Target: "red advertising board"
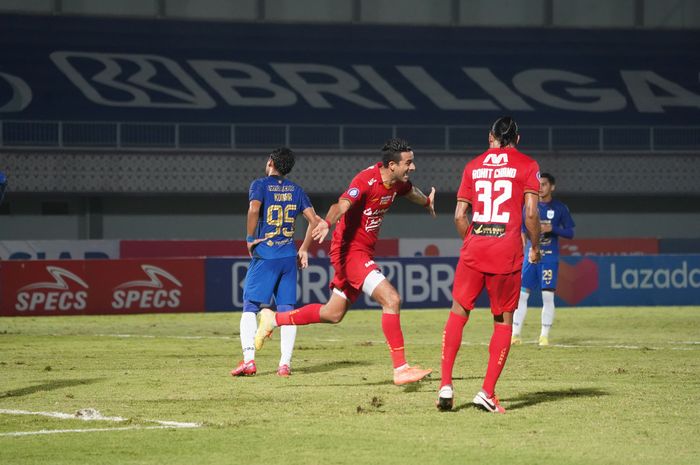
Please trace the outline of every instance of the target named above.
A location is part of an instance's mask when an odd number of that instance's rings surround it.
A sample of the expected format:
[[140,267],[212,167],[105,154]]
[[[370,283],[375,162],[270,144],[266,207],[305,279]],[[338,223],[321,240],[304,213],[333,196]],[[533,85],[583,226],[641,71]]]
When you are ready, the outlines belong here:
[[212,257],[222,256],[227,257],[248,257],[248,252],[245,240],[121,240],[120,245],[120,258],[139,258]]
[[[242,240],[122,240],[120,244],[120,258],[140,258],[197,257],[248,257],[246,242]],[[378,239],[376,246],[376,257],[397,257],[399,250],[399,239]],[[327,257],[330,246],[330,239],[320,244],[313,242],[309,249],[309,256],[314,257]],[[298,248],[302,241],[297,241]]]
[[603,238],[599,239],[584,239],[560,240],[560,256],[591,256],[624,255],[655,255],[659,253],[659,241],[655,238]]
[[0,316],[78,315],[198,312],[204,311],[204,259],[163,259],[141,260],[8,261],[0,263]]

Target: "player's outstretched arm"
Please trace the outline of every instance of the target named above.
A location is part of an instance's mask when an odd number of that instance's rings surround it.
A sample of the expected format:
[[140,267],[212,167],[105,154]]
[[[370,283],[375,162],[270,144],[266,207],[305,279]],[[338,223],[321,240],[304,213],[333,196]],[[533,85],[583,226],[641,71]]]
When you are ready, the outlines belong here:
[[531,246],[528,253],[528,261],[531,263],[539,263],[541,256],[539,246],[539,238],[541,233],[538,206],[538,195],[528,191],[525,195],[525,224],[528,238],[530,239]]
[[414,203],[422,206],[426,208],[432,217],[436,217],[434,206],[434,202],[435,196],[436,191],[434,187],[431,187],[431,192],[426,196],[420,189],[415,186],[414,185],[412,189],[406,196],[407,199]]
[[469,215],[470,203],[465,200],[458,199],[457,204],[455,210],[454,219],[456,228],[460,238],[464,239],[466,235],[470,223],[468,213]]
[[338,222],[343,215],[348,211],[352,204],[349,200],[342,198],[339,201],[331,206],[324,220],[322,221],[313,229],[312,234],[313,239],[321,243],[328,233],[332,225]]

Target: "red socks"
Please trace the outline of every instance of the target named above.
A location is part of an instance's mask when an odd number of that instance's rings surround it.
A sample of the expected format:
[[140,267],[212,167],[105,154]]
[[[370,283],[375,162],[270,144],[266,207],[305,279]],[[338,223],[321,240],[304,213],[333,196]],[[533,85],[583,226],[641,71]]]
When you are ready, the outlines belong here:
[[400,315],[396,314],[382,313],[382,329],[388,344],[394,368],[397,368],[406,364],[406,361],[404,349],[404,341],[400,323]]
[[511,345],[512,325],[494,324],[494,330],[489,347],[489,360],[486,375],[482,387],[488,396],[493,396],[495,390],[495,386],[505,365]]
[[277,312],[275,318],[278,326],[291,325],[306,325],[321,322],[320,311],[322,304],[318,303],[313,304],[309,304],[294,310],[286,312]]
[[448,319],[443,332],[441,364],[441,380],[440,387],[452,384],[452,374],[455,360],[461,345],[464,327],[468,321],[469,316],[462,316],[450,311]]

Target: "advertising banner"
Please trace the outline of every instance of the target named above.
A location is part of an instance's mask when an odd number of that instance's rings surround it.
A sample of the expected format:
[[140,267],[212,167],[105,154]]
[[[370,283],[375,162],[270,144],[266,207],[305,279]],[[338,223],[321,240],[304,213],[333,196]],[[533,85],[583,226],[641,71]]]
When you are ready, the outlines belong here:
[[[380,266],[384,274],[396,288],[402,297],[402,308],[449,308],[452,302],[451,291],[457,259],[453,257],[436,258],[379,258],[375,260]],[[223,259],[207,259],[206,264],[206,311],[240,311],[243,305],[243,287],[249,260]],[[314,302],[327,302],[330,293],[329,285],[333,277],[333,270],[328,259],[311,259],[308,268],[298,273],[297,300],[299,304]],[[354,304],[353,308],[379,308],[379,305],[363,294]],[[483,293],[476,304],[485,307],[488,303]]]
[[82,260],[60,261],[10,261],[0,263],[0,315],[8,316],[75,315],[111,314],[200,312],[204,310],[204,263],[202,259],[174,260]]
[[37,259],[41,260],[72,259],[108,259],[119,258],[119,240],[7,240],[0,242],[0,260],[32,260]]
[[248,257],[246,242],[242,240],[121,240],[120,245],[120,258],[152,258],[216,257],[220,256],[237,257]]
[[130,121],[174,121],[203,123],[390,124],[485,124],[506,113],[535,125],[605,124],[648,125],[697,121],[700,110],[697,63],[700,56],[700,32],[693,30],[598,30],[589,34],[577,29],[498,28],[497,33],[483,28],[348,25],[238,24],[210,22],[0,14],[0,117],[15,120]]
[[[590,239],[576,239],[570,240],[560,239],[560,256],[639,255],[651,255],[659,253],[659,240],[655,238],[594,238]],[[429,238],[415,239],[406,239],[400,238],[399,243],[399,257],[430,256],[458,256],[462,243],[461,239],[433,239]]]
[[[122,240],[120,244],[120,258],[129,258],[208,257],[249,257],[245,240]],[[378,239],[375,250],[378,256],[398,256],[398,239]],[[309,257],[327,257],[330,246],[330,240],[326,240],[321,245],[314,241],[309,248]],[[298,249],[302,241],[298,240],[296,244]]]
[[[648,256],[565,257],[560,260],[558,286],[556,292],[555,302],[561,306],[622,306],[689,305],[700,305],[700,255],[657,255]],[[538,289],[531,294],[529,303],[532,307],[541,305],[541,296]]]
[[560,242],[560,256],[621,255],[653,255],[659,253],[659,240],[655,238],[602,238],[598,239],[576,239],[568,240],[563,238]]

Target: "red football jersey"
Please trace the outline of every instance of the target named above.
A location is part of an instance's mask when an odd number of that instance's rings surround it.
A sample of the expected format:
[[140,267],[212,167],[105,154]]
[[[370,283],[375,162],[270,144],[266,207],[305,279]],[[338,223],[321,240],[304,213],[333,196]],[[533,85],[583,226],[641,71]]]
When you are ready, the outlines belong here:
[[520,236],[523,218],[524,195],[528,192],[537,194],[539,190],[539,166],[533,159],[513,148],[493,148],[469,162],[465,167],[457,196],[458,200],[470,202],[472,209],[472,220],[465,237],[460,256],[467,266],[478,271],[486,273],[503,274],[512,273],[521,269],[523,260],[523,248]]
[[334,231],[331,246],[331,253],[340,253],[344,254],[350,251],[363,251],[373,256],[379,231],[384,215],[392,204],[396,196],[403,196],[412,190],[412,185],[410,181],[406,182],[397,181],[390,187],[383,185],[380,169],[383,163],[379,162],[357,174],[340,198],[349,200],[351,205],[348,211],[341,217]]

